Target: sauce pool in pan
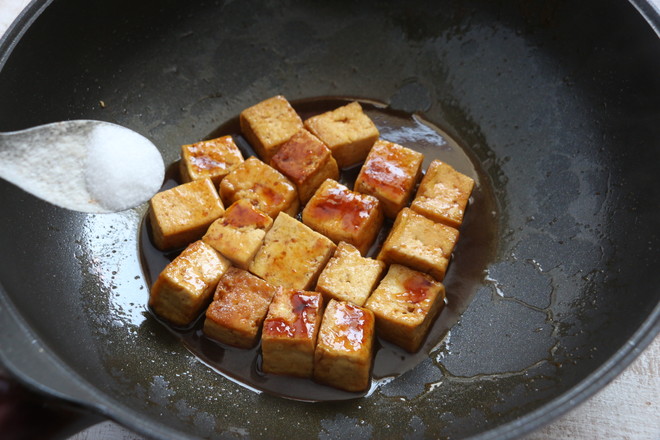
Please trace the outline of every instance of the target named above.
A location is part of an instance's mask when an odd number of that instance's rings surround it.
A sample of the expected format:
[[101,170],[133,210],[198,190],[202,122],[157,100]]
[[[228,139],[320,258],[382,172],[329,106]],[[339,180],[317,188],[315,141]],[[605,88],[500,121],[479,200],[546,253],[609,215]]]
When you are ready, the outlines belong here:
[[[184,329],[171,326],[152,313],[153,318],[158,320],[179,339],[193,355],[220,374],[254,391],[265,392],[286,398],[307,401],[329,401],[351,399],[369,395],[423,361],[438,346],[466,308],[478,288],[483,282],[486,269],[495,251],[497,234],[496,203],[492,188],[486,174],[462,147],[439,128],[417,116],[388,109],[385,105],[374,102],[360,101],[364,111],[378,127],[382,139],[400,144],[424,154],[424,171],[432,160],[439,159],[451,165],[458,171],[474,179],[475,185],[460,231],[460,236],[443,283],[446,289],[446,304],[433,324],[425,341],[418,352],[410,353],[376,337],[371,387],[363,393],[351,393],[320,384],[308,379],[266,374],[261,371],[260,346],[248,350],[227,346],[205,337],[202,330],[204,319],[204,313],[190,326]],[[162,252],[152,244],[148,216],[144,218],[140,233],[140,250],[143,270],[150,287],[167,264],[177,256],[180,251]],[[339,98],[319,98],[292,102],[293,106],[303,119],[344,105],[352,100]],[[245,159],[256,155],[241,133],[237,116],[208,134],[207,139],[232,134]],[[340,182],[352,188],[360,168],[358,165],[341,171]],[[179,185],[178,163],[168,168],[164,189]],[[386,222],[368,256],[375,257],[391,226],[391,220]]]

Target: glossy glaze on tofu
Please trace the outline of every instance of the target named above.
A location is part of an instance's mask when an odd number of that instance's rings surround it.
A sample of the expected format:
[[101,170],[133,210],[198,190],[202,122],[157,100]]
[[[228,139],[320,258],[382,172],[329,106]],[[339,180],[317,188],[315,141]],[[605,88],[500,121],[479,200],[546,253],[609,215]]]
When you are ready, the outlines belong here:
[[394,263],[389,269],[386,275],[367,301],[365,307],[371,310],[376,316],[376,326],[378,335],[410,352],[414,352],[418,350],[424,339],[431,324],[444,304],[445,291],[443,285],[428,275]]
[[333,300],[328,303],[324,313],[315,350],[313,376],[316,381],[351,392],[365,391],[370,386],[370,377],[373,360],[373,345],[375,330],[375,321],[373,313],[369,310],[348,302]]
[[202,239],[214,248],[238,267],[246,270],[260,247],[267,232],[272,225],[273,221],[267,214],[257,208],[249,201],[245,199],[240,199],[229,206],[222,217],[213,222]]
[[263,325],[261,342],[262,356],[262,366],[263,372],[301,377],[311,377],[313,372],[316,341],[322,317],[323,307],[323,299],[321,293],[291,289],[282,289],[274,297]]
[[302,215],[303,223],[331,239],[336,243],[343,241],[350,243],[365,255],[374,242],[382,226],[384,217],[378,199],[372,196],[352,191],[345,186],[329,178],[318,189],[303,210]]
[[363,193],[372,195],[381,201],[385,215],[389,218],[394,218],[403,207],[407,206],[411,199],[420,176],[423,159],[423,154],[395,143],[382,140],[378,140],[373,146],[362,167],[355,182],[354,190]]
[[152,228],[154,243],[159,250],[168,250],[183,247],[203,236],[209,226],[224,213],[224,206],[210,178],[200,180],[189,182],[158,193],[150,201],[150,223]]
[[[363,393],[369,389],[378,336],[392,355],[405,359],[403,352],[418,353],[445,301],[444,279],[475,182],[440,160],[433,160],[424,174],[422,167],[424,155],[403,145],[380,139],[378,129],[356,101],[316,115],[302,105],[300,114],[311,115],[304,123],[285,97],[276,95],[241,112],[239,120],[243,138],[237,133],[181,147],[180,177],[185,183],[156,195],[151,201],[150,217],[154,244],[169,259],[168,251],[187,246],[159,275],[150,292],[149,306],[157,316],[187,332],[221,343],[208,345],[223,349],[223,357],[240,352],[220,344],[250,350],[239,350],[259,372],[313,379],[321,389],[325,385],[350,393]],[[261,159],[251,157],[246,140]],[[276,382],[292,383],[287,378],[269,378]]]
[[225,204],[229,205],[241,199],[249,200],[253,205],[274,219],[281,211],[293,216],[297,214],[299,207],[299,200],[296,188],[285,176],[270,166],[256,158],[252,157],[235,167],[220,183],[220,194]]
[[302,129],[283,145],[271,160],[270,164],[293,182],[296,186],[301,204],[306,204],[320,185],[327,179],[338,179],[339,175],[338,165],[327,146],[307,130]]
[[255,276],[246,271],[231,267],[220,279],[214,294],[214,298],[207,310],[203,330],[205,335],[210,338],[235,347],[244,348],[251,348],[257,344],[262,323],[265,318],[269,306],[278,288]]
[[254,105],[242,111],[240,115],[240,126],[242,132],[263,162],[268,163],[279,148],[303,127],[302,120],[284,96],[278,95]]
[[434,221],[459,229],[462,223],[465,211],[474,186],[473,179],[457,171],[449,165],[438,160],[433,160],[429,166],[420,184],[410,208]]
[[216,188],[222,179],[237,165],[243,162],[243,157],[232,136],[229,135],[218,138],[181,146],[180,174],[183,182],[188,182],[205,178],[211,178]]
[[178,326],[186,326],[192,323],[209,303],[220,278],[230,266],[230,262],[211,247],[200,240],[190,245],[170,263],[163,270],[151,288],[149,304],[156,314],[162,318]]

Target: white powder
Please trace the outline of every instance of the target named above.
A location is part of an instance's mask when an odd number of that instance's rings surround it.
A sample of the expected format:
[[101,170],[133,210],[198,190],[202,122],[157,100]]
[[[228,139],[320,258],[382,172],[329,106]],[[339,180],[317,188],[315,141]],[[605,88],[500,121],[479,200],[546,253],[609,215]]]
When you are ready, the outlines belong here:
[[140,204],[151,198],[163,184],[164,166],[161,155],[154,145],[143,136],[117,125],[93,121],[67,121],[0,136],[0,176],[36,196],[61,207],[84,212],[110,212],[123,210]]
[[114,126],[100,126],[95,128],[91,134],[86,154],[85,179],[87,189],[93,200],[97,201],[100,206],[111,211],[119,211],[136,206],[150,199],[158,190],[163,183],[164,167],[161,155],[151,142],[145,138],[131,131],[120,129]]

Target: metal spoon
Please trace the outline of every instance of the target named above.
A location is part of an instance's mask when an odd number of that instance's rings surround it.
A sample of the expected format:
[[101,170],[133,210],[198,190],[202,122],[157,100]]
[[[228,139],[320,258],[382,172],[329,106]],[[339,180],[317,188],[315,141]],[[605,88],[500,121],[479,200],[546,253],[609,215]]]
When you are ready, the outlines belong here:
[[58,206],[75,211],[99,213],[122,211],[139,205],[152,197],[162,185],[164,174],[163,160],[157,148],[145,137],[127,128],[112,123],[89,120],[74,120],[48,124],[14,132],[0,133],[0,177],[18,186],[29,193]]

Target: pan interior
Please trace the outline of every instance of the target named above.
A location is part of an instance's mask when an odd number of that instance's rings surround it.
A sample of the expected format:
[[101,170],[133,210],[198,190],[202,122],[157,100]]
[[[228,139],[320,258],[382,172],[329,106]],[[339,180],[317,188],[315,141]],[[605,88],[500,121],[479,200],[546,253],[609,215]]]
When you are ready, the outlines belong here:
[[563,398],[577,388],[588,388],[611,372],[602,370],[608,360],[614,371],[623,368],[620,358],[640,343],[639,329],[658,327],[658,289],[652,271],[658,265],[660,188],[655,181],[660,155],[659,40],[627,2],[456,2],[203,2],[102,2],[94,6],[74,0],[54,3],[33,23],[0,71],[0,130],[9,131],[52,121],[77,118],[106,120],[130,127],[155,141],[168,164],[177,161],[179,146],[204,137],[248,106],[279,92],[293,101],[309,97],[338,95],[373,99],[405,112],[421,114],[463,147],[493,194],[498,232],[497,244],[468,307],[433,354],[365,399],[309,404],[248,391],[198,362],[145,308],[148,286],[139,261],[139,229],[146,207],[111,215],[87,215],[60,211],[0,181],[0,199],[7,209],[0,218],[0,292],[28,325],[32,334],[82,381],[100,391],[91,405],[109,412],[115,419],[145,433],[156,424],[172,430],[171,436],[225,438],[232,435],[271,438],[294,431],[304,437],[470,437],[506,438],[547,420],[540,413],[557,414]]

